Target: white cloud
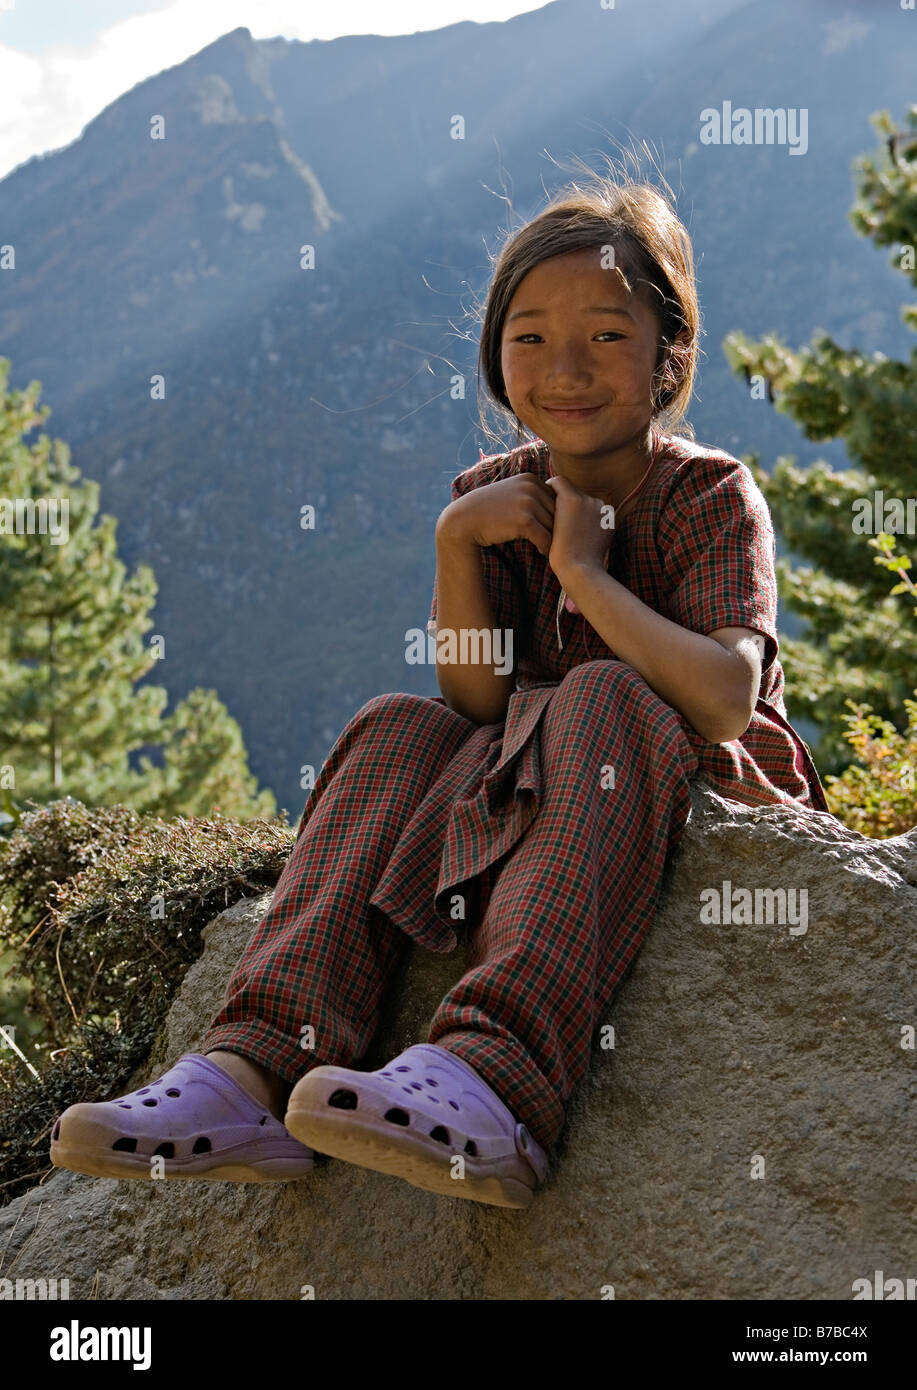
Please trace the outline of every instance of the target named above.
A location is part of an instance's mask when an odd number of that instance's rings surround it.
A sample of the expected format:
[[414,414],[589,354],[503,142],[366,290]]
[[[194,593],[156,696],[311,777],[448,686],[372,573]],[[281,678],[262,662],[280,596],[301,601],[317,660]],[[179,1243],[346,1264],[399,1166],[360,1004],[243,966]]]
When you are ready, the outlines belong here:
[[48,127],[55,124],[47,121],[47,104],[42,95],[44,79],[41,60],[0,45],[0,90],[3,94],[0,112],[0,176],[28,154],[10,158],[7,151],[22,147],[23,132],[28,132],[27,140],[43,141]]
[[177,0],[167,8],[127,18],[104,30],[83,46],[52,46],[37,56],[0,45],[0,179],[30,156],[63,146],[77,138],[85,125],[127,90],[151,75],[178,64],[224,34],[242,25],[250,29],[254,38],[329,39],[345,34],[397,34],[442,27],[468,19],[486,23],[542,6],[521,0],[395,0],[383,6],[376,0],[339,0],[336,5],[287,0]]

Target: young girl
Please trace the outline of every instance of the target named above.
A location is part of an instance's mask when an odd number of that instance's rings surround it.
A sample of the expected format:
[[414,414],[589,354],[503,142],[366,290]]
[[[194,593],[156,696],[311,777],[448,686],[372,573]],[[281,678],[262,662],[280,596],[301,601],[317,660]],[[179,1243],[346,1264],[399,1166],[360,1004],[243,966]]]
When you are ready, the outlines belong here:
[[[808,750],[787,721],[777,637],[773,531],[767,506],[748,469],[729,454],[673,433],[690,401],[698,348],[699,318],[689,235],[665,198],[646,184],[598,178],[560,195],[506,243],[496,262],[482,329],[480,359],[489,392],[535,440],[481,461],[458,476],[436,527],[437,566],[431,621],[441,643],[437,698],[398,693],[375,696],[354,715],[336,742],[305,805],[290,858],[198,1054],[188,1054],[159,1080],[113,1102],[72,1105],[53,1128],[52,1162],[99,1176],[284,1181],[309,1173],[317,1151],[397,1176],[427,1190],[509,1207],[525,1207],[544,1178],[571,1093],[587,1069],[594,1029],[652,923],[665,861],[685,830],[694,777],[739,802],[829,808]],[[432,951],[451,951],[461,925],[470,932],[472,966],[439,1005],[427,1038],[373,1072],[357,1068],[375,1033],[384,991],[411,938]],[[511,632],[514,669],[442,659],[450,631]]]

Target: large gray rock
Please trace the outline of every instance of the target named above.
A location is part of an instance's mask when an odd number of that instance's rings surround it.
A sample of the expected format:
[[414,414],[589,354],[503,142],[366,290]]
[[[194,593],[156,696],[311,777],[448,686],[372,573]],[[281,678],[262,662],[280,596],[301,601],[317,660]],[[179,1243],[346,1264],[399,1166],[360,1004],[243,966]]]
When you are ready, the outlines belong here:
[[[307,1284],[323,1299],[598,1299],[611,1284],[617,1298],[851,1299],[855,1280],[917,1276],[917,1076],[911,1031],[917,1023],[917,831],[884,842],[865,839],[827,815],[786,808],[752,809],[727,801],[697,782],[685,837],[669,865],[658,916],[631,974],[608,1012],[616,1046],[605,1049],[596,1033],[591,1072],[573,1100],[550,1180],[527,1211],[511,1211],[425,1193],[400,1180],[332,1160],[303,1182],[280,1186],[99,1180],[62,1172],[0,1211],[0,1276],[70,1279],[70,1297],[148,1299],[298,1299]],[[190,970],[140,1084],[198,1045],[234,964],[271,899],[238,902],[205,929],[205,954]],[[424,1034],[437,1002],[467,965],[464,945],[448,956],[413,949],[367,1066],[377,1066]],[[806,889],[808,920],[717,923],[701,920],[707,890],[722,890],[724,879],[737,888]]]

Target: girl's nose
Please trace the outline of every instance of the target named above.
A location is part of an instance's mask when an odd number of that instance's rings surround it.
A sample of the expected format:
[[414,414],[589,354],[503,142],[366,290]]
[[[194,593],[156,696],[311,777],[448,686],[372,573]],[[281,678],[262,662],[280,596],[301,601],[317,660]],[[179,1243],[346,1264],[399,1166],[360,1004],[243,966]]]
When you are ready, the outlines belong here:
[[569,371],[548,376],[545,380],[542,392],[543,396],[550,398],[570,398],[582,396],[590,392],[592,388],[592,379],[590,375],[584,372],[573,372]]
[[554,389],[569,389],[573,386],[580,386],[590,379],[590,372],[583,354],[577,350],[566,350],[557,354],[551,361],[546,374],[546,382]]

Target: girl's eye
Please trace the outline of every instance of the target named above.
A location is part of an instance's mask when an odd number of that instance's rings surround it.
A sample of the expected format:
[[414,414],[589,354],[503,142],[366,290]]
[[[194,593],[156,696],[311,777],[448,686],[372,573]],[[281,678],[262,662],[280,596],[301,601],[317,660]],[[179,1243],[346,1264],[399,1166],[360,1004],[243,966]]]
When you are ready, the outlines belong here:
[[[595,336],[598,338],[623,338],[627,336],[612,330],[607,330]],[[522,342],[528,339],[539,338],[542,336],[534,333],[519,335],[512,340],[515,342]]]

